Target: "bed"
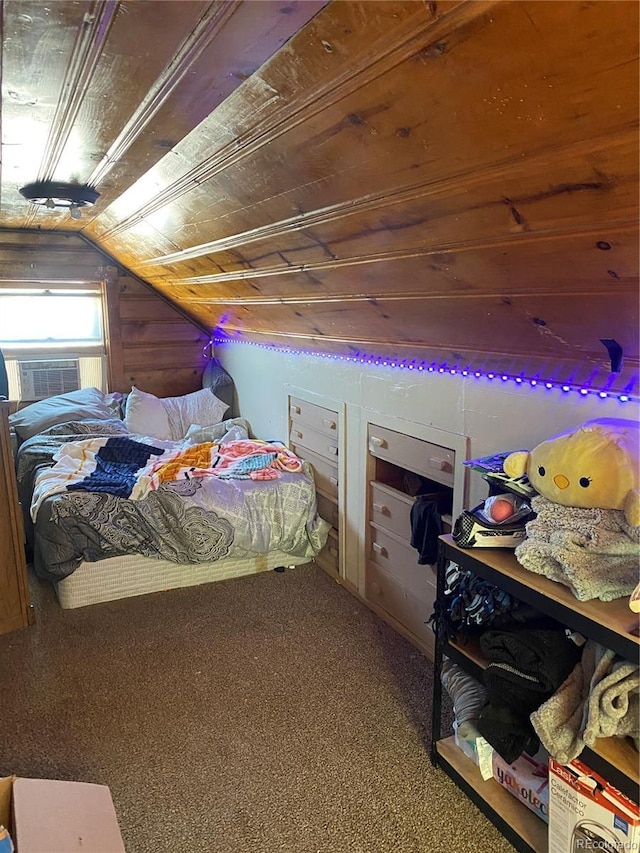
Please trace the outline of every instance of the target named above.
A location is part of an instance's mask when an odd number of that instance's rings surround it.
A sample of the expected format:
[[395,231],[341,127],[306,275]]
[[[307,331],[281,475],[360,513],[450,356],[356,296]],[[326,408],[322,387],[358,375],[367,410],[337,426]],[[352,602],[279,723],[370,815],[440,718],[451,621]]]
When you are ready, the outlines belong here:
[[[26,409],[13,418],[21,441],[17,454],[18,491],[25,518],[25,534],[37,577],[53,583],[61,607],[67,609],[179,587],[189,586],[310,562],[326,543],[329,524],[318,516],[312,468],[280,443],[250,438],[250,426],[240,417],[202,424],[228,410],[218,399],[211,409],[207,391],[160,400],[164,410],[171,412],[171,399],[183,408],[186,397],[206,400],[209,411],[205,417],[201,411],[173,412],[166,423],[154,397],[140,392],[127,398],[128,408],[118,410],[121,402],[92,388],[76,394],[69,409],[63,401],[53,418],[34,418]],[[132,399],[142,399],[145,405],[144,418]],[[91,405],[77,405],[89,394]],[[55,408],[56,398],[47,405]]]

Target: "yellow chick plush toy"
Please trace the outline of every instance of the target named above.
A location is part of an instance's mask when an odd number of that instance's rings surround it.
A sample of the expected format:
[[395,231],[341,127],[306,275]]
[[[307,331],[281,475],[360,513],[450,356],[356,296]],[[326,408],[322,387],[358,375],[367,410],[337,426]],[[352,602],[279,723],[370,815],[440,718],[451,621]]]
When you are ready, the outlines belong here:
[[542,442],[529,452],[519,451],[510,454],[503,463],[504,472],[513,477],[526,475],[535,490],[550,501],[566,506],[622,510],[628,523],[634,527],[640,525],[640,423],[630,420],[609,418],[592,420]]

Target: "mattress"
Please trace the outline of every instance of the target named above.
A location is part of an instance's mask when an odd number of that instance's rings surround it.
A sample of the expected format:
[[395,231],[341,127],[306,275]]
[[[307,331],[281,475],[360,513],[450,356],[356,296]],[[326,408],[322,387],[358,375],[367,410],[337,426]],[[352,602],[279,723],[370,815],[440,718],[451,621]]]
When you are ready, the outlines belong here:
[[60,605],[63,609],[72,609],[88,605],[172,589],[198,585],[261,572],[284,566],[289,567],[309,562],[310,557],[297,557],[275,550],[267,553],[244,557],[230,556],[208,563],[180,564],[169,561],[136,555],[114,557],[94,562],[82,562],[74,572],[54,585]]

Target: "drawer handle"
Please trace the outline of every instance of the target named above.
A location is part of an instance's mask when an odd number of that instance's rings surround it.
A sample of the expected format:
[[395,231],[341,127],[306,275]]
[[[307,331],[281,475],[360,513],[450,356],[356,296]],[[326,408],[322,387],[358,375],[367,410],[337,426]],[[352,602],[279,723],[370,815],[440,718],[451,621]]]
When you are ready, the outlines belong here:
[[328,445],[327,447],[329,455],[333,455],[337,456],[338,454],[338,449],[337,447],[332,445]]
[[386,516],[391,516],[391,513],[389,509],[386,505],[373,503],[373,507],[374,511],[378,512]]
[[336,429],[336,422],[326,418],[321,422],[328,428],[333,430]]
[[371,591],[376,595],[380,595],[382,591],[380,586],[377,582],[373,582],[371,585]]
[[436,468],[438,470],[443,471],[447,470],[449,466],[447,461],[443,459],[437,458],[430,458],[429,463],[430,467]]
[[370,448],[372,449],[379,448],[383,448],[387,446],[387,443],[385,439],[377,436],[372,436],[370,439]]
[[388,558],[388,552],[386,548],[375,541],[372,545],[373,551],[380,556],[384,558]]
[[303,437],[303,433],[297,430],[295,434],[297,438],[302,439]]
[[291,407],[291,412],[294,414],[300,414],[301,412],[301,408],[298,406],[295,405]]
[[333,477],[329,477],[329,481],[333,486],[337,486],[338,484],[338,479]]

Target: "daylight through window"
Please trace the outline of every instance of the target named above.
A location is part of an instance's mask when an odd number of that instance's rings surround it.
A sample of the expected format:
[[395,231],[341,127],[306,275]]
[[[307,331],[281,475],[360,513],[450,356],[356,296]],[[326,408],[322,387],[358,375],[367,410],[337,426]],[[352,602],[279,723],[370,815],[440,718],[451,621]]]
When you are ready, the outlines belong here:
[[9,382],[9,398],[16,400],[34,400],[91,386],[105,389],[105,350],[101,292],[98,285],[69,283],[58,286],[35,287],[18,284],[0,291],[0,348],[4,354]]

